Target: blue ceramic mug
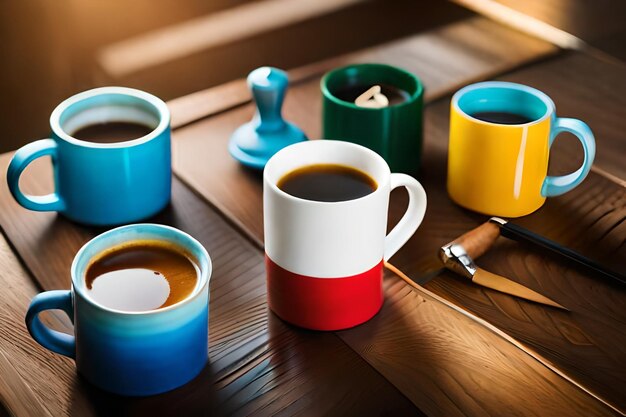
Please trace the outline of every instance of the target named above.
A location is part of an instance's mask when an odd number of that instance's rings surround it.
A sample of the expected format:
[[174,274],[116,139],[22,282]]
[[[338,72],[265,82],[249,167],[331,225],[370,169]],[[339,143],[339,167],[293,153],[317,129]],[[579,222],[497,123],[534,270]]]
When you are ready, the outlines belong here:
[[[120,87],[102,87],[79,93],[58,105],[50,116],[51,138],[39,140],[26,145],[16,152],[9,165],[7,175],[9,189],[19,204],[28,209],[38,211],[56,211],[77,222],[94,225],[111,225],[135,222],[155,214],[166,206],[170,199],[171,189],[171,166],[170,115],[166,104],[158,98],[143,91]],[[124,142],[106,143],[89,142],[75,138],[71,135],[84,127],[107,122],[130,122],[144,125],[153,130],[145,136]],[[19,188],[19,178],[26,166],[35,159],[47,155],[51,156],[54,172],[55,192],[42,196],[25,195]]]
[[[152,224],[136,224],[116,228],[100,235],[85,244],[78,252],[71,267],[72,290],[59,290],[43,292],[33,298],[26,315],[26,325],[32,337],[45,348],[75,359],[77,371],[93,384],[107,391],[126,396],[142,396],[156,394],[171,390],[188,382],[201,372],[208,360],[208,321],[209,283],[212,267],[210,257],[202,245],[192,237],[172,227]],[[176,245],[193,257],[199,269],[199,279],[193,292],[185,299],[173,305],[159,309],[139,312],[121,311],[106,307],[96,302],[87,294],[84,276],[90,260],[100,253],[112,247],[134,240],[157,240]],[[51,309],[63,310],[72,319],[74,326],[74,335],[70,335],[47,328],[38,318],[39,313]]]

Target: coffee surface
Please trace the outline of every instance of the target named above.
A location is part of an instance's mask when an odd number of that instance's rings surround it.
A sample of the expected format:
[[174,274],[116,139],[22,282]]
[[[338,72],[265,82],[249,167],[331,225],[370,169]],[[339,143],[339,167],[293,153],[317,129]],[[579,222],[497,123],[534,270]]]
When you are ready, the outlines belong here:
[[95,257],[86,270],[85,279],[88,295],[98,303],[106,307],[131,312],[152,310],[167,307],[185,299],[194,291],[198,278],[198,270],[195,264],[184,254],[172,245],[149,241],[138,241],[112,248]]
[[487,122],[498,124],[514,125],[517,124],[525,124],[533,121],[525,116],[513,113],[505,112],[478,112],[471,115],[473,117],[480,120]]
[[112,143],[123,142],[137,139],[146,135],[153,131],[154,129],[138,123],[126,122],[108,122],[89,125],[82,128],[70,135],[79,140],[98,143]]
[[[362,94],[372,87],[372,85],[358,84],[352,84],[339,88],[332,92],[334,96],[344,101],[352,103]],[[381,93],[387,97],[390,106],[403,103],[410,99],[410,94],[406,91],[388,84],[376,84],[381,86]]]
[[276,185],[284,192],[296,197],[309,200],[327,202],[336,202],[356,199],[368,195],[377,189],[376,181],[365,173],[352,167],[336,164],[315,164],[302,167],[285,174]]

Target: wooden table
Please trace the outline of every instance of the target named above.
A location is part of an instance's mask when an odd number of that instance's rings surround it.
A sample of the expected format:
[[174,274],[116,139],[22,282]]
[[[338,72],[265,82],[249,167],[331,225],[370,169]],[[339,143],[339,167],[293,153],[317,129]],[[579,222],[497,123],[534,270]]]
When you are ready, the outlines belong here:
[[[40,290],[69,288],[69,266],[78,247],[103,230],[78,226],[53,213],[33,213],[18,206],[8,193],[5,179],[0,179],[0,289],[0,414],[45,416],[136,415],[427,415],[431,416],[488,415],[586,416],[617,415],[626,411],[626,291],[534,247],[502,240],[480,260],[481,265],[537,290],[569,308],[570,312],[550,309],[472,285],[441,269],[436,257],[438,247],[483,222],[487,218],[452,205],[445,192],[445,179],[449,97],[458,87],[477,80],[497,78],[530,84],[550,94],[560,115],[585,119],[595,132],[599,152],[592,173],[576,191],[549,200],[540,211],[513,221],[573,248],[619,271],[626,270],[626,139],[626,71],[620,64],[557,48],[487,20],[475,17],[392,43],[290,71],[292,83],[284,108],[285,117],[301,126],[311,138],[321,135],[319,78],[326,70],[349,62],[380,61],[402,66],[420,75],[426,87],[424,164],[419,178],[428,193],[429,207],[422,227],[390,262],[425,286],[414,288],[388,271],[384,277],[385,303],[380,313],[364,325],[341,332],[310,332],[286,324],[267,310],[262,245],[261,176],[243,169],[227,155],[226,144],[233,129],[251,117],[253,108],[243,79],[172,101],[175,180],[171,206],[150,221],[173,225],[195,236],[206,246],[215,264],[211,284],[209,364],[198,378],[178,390],[155,397],[128,399],[104,393],[84,382],[76,373],[73,361],[43,349],[29,337],[22,320],[30,298]],[[579,165],[582,154],[572,138],[561,137],[552,150],[550,173],[563,173]],[[45,194],[52,188],[49,163],[39,161],[29,168],[21,183],[32,194]],[[393,192],[389,223],[397,221],[407,202],[402,192]],[[58,328],[70,330],[67,318],[49,313],[47,321]],[[11,154],[0,156],[0,171],[4,176]]]

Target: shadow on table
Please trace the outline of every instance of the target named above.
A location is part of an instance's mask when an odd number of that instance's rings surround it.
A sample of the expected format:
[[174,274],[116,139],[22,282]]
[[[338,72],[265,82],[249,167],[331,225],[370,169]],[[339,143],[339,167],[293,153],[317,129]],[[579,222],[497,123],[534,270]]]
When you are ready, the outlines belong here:
[[10,417],[11,415],[4,405],[0,401],[0,417]]
[[209,363],[198,377],[182,387],[163,394],[147,397],[123,397],[103,391],[88,382],[80,376],[76,377],[73,390],[72,401],[70,408],[70,416],[83,417],[91,415],[102,416],[150,415],[159,416],[186,416],[207,415],[218,408],[218,402],[214,387],[214,376]]

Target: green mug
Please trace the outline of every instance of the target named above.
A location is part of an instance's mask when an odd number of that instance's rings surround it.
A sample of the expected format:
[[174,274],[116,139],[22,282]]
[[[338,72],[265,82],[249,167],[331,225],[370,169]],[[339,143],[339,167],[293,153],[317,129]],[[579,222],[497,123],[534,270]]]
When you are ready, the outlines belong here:
[[[330,71],[321,79],[321,87],[323,98],[323,138],[353,142],[372,149],[384,158],[393,172],[401,172],[415,175],[419,168],[422,150],[422,121],[424,88],[419,78],[407,71],[389,65],[368,63],[352,65]],[[389,106],[378,108],[362,107],[354,103],[355,96],[375,85],[382,85],[382,92],[390,95]]]

